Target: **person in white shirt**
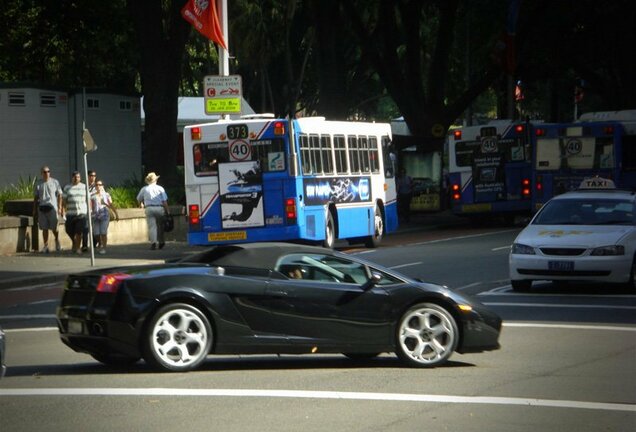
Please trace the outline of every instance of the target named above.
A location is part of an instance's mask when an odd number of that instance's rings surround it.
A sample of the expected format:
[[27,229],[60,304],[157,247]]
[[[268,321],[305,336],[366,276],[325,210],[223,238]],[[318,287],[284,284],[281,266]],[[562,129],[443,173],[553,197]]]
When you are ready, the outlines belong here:
[[157,184],[158,177],[154,172],[150,172],[145,179],[146,185],[139,192],[136,198],[141,207],[145,209],[145,214],[147,223],[149,240],[151,243],[151,250],[157,249],[157,244],[160,250],[165,246],[163,223],[164,216],[169,214],[169,208],[167,202],[168,197],[163,187]]
[[39,227],[42,231],[44,245],[42,251],[44,253],[49,253],[49,247],[48,243],[49,237],[49,230],[52,231],[55,239],[55,250],[60,252],[61,248],[59,238],[58,225],[58,221],[62,216],[62,196],[63,192],[59,182],[50,175],[50,170],[48,166],[43,166],[41,171],[42,175],[42,179],[36,184],[34,191],[34,199],[33,216],[37,218]]

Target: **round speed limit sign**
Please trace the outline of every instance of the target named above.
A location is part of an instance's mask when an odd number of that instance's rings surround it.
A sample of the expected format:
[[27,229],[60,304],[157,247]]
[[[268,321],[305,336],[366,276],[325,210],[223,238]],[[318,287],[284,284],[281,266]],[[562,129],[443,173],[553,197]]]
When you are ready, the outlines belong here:
[[241,140],[236,140],[231,142],[229,146],[229,151],[231,160],[236,161],[240,161],[249,160],[251,153],[251,147],[247,141]]

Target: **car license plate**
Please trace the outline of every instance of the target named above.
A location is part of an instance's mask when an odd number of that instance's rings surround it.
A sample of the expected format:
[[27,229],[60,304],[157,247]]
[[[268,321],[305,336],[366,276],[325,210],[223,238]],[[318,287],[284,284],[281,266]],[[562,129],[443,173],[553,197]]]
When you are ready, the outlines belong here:
[[574,262],[572,261],[550,261],[549,260],[548,265],[549,270],[562,271],[573,271],[574,269]]
[[69,333],[78,334],[82,334],[83,332],[83,324],[81,321],[69,320],[68,325],[68,331]]

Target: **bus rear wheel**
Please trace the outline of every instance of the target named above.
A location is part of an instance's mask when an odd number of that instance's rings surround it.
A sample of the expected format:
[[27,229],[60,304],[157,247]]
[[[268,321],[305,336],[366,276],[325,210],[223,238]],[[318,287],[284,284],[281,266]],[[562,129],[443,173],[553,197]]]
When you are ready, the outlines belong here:
[[369,248],[375,248],[379,246],[382,240],[384,233],[385,228],[384,226],[384,222],[381,211],[377,206],[375,210],[374,221],[374,234],[366,238],[365,242],[365,246]]
[[336,236],[335,228],[335,224],[331,210],[327,212],[327,217],[325,225],[325,239],[323,242],[323,247],[333,249],[335,244]]

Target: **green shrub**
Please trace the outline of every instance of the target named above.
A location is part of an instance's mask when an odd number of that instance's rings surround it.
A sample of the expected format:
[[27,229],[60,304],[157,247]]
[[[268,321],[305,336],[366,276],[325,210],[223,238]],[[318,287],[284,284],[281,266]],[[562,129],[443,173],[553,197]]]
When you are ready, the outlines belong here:
[[21,176],[16,184],[11,184],[0,190],[0,214],[4,214],[4,205],[7,200],[24,199],[33,198],[35,185],[37,178],[29,176],[26,180]]

